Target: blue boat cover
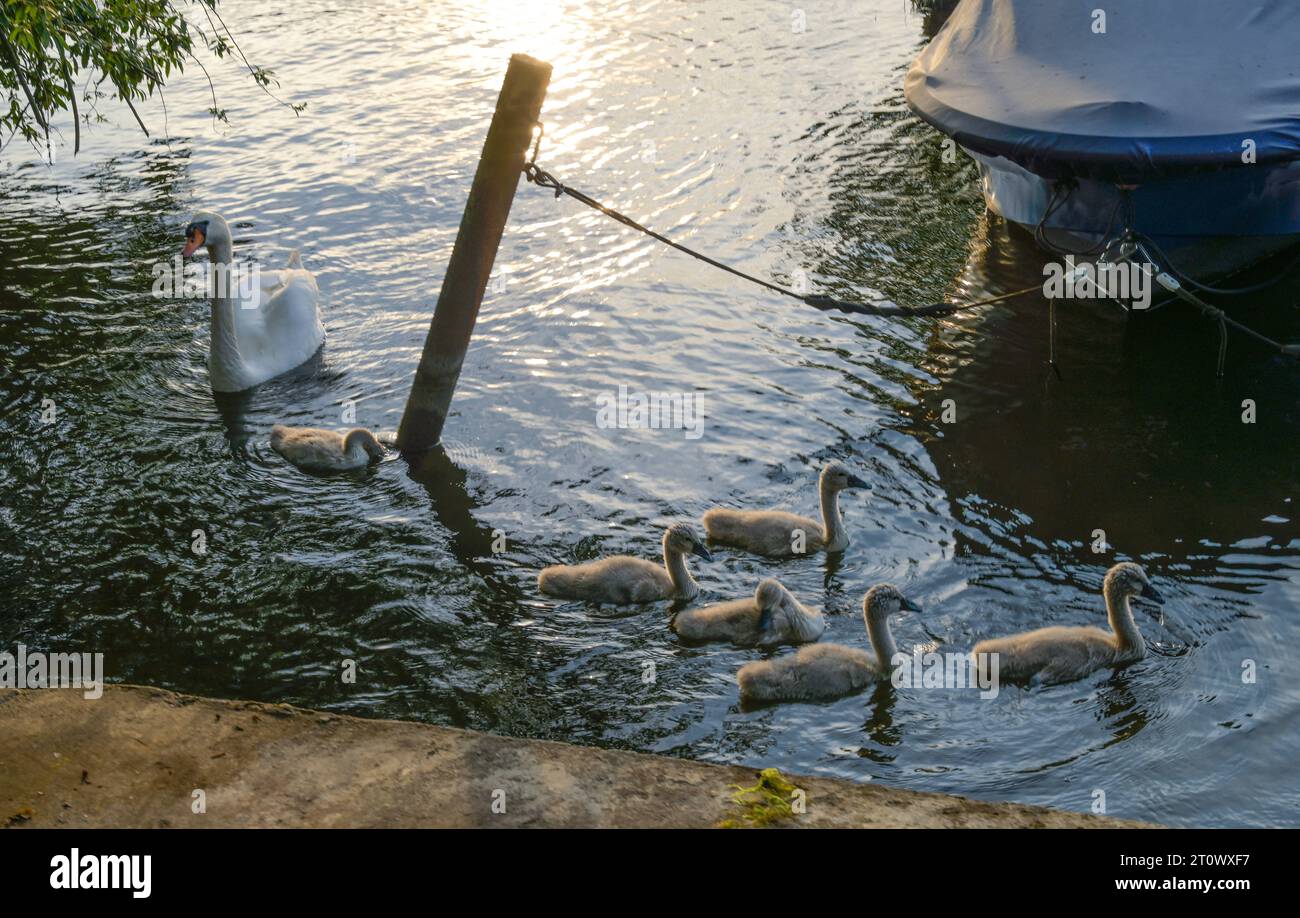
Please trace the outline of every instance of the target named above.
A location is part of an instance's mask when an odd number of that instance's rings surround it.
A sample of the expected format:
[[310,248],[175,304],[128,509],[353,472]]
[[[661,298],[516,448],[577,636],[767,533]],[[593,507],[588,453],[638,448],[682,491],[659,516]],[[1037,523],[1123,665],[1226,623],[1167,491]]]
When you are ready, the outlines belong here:
[[1300,160],[1300,0],[1130,0],[1106,3],[1099,0],[962,0],[940,31],[915,61],[905,80],[905,99],[919,116],[975,152],[1008,158],[1038,174],[1136,180],[1201,168],[1241,165],[1247,152],[1260,163]]

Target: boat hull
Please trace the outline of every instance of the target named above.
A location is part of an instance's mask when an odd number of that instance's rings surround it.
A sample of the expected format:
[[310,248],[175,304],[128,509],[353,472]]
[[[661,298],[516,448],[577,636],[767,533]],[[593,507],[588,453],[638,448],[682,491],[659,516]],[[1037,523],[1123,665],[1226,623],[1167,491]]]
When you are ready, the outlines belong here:
[[[1178,269],[1200,281],[1233,274],[1300,242],[1300,163],[1287,163],[1198,173],[1154,179],[1130,189],[1132,229],[1154,238]],[[1058,191],[1058,181],[1032,172],[1007,158],[987,156],[967,150],[980,168],[983,194],[991,211],[1034,232],[1041,220],[1047,239],[1060,247],[1075,250],[1086,249],[1104,238],[1113,238],[1126,227],[1122,187],[1108,181],[1078,178],[1071,192]],[[1051,215],[1043,219],[1055,195],[1058,199]]]
[[[1300,235],[1300,162],[1210,171],[1150,180],[1131,188],[1134,229],[1155,236],[1245,236]],[[1057,181],[1032,172],[1011,160],[969,152],[979,166],[985,198],[993,211],[1020,224],[1037,225],[1053,196]],[[1123,218],[1116,208],[1121,202],[1121,187],[1108,181],[1078,178],[1077,185],[1048,220],[1046,226],[1078,232],[1101,233],[1119,228],[1115,221]]]

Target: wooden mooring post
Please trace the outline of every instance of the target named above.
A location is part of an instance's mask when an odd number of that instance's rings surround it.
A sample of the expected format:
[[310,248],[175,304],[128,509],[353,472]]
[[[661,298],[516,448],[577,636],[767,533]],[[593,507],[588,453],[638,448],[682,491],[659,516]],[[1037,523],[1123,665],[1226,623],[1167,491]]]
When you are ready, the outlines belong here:
[[551,76],[552,65],[518,53],[511,57],[466,205],[412,387],[397,434],[397,447],[405,453],[418,453],[438,445],[490,275]]

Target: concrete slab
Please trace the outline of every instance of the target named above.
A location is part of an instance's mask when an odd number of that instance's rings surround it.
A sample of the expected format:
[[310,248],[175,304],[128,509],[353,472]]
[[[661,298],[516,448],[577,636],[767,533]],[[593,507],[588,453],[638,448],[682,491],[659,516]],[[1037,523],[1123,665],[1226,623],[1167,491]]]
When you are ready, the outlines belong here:
[[[487,734],[421,724],[365,719],[280,705],[207,699],[146,687],[110,685],[99,700],[86,700],[79,690],[0,689],[0,826],[164,827],[712,827],[743,812],[732,799],[736,785],[753,786],[759,777],[753,769]],[[814,827],[1116,827],[1142,824],[1016,804],[990,803],[827,778],[785,776],[805,793],[806,812],[781,821],[780,825]],[[202,791],[207,812],[194,813],[195,791]]]

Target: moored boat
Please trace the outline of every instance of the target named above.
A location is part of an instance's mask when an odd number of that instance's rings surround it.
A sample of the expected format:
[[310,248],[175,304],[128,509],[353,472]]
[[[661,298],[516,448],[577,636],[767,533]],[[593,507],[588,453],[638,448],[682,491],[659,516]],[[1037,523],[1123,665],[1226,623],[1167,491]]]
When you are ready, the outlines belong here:
[[979,165],[985,198],[992,211],[1033,231],[1046,249],[1096,254],[1127,231],[1150,239],[1175,273],[1201,280],[1228,275],[1300,241],[1300,74],[1293,61],[1300,40],[1300,5],[1280,0],[1151,0],[1104,9],[1089,0],[963,0],[914,63],[904,83],[908,104],[923,119],[955,140]]

